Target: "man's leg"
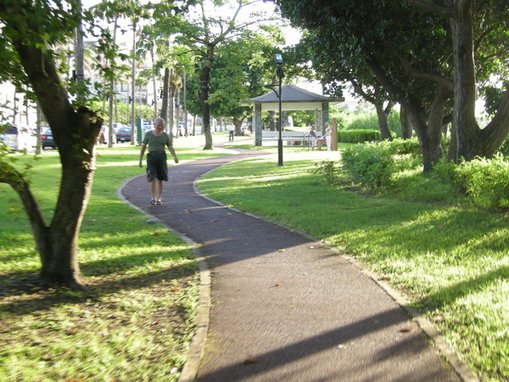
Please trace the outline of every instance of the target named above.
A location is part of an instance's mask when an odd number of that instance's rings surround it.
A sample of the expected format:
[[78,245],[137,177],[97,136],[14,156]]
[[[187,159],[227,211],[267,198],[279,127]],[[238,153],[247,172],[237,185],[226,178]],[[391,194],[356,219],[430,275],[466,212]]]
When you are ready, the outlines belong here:
[[163,187],[163,181],[161,180],[156,179],[155,182],[155,197],[156,203],[161,203],[161,198]]
[[156,185],[157,179],[155,179],[150,182],[151,204],[155,204],[156,198]]

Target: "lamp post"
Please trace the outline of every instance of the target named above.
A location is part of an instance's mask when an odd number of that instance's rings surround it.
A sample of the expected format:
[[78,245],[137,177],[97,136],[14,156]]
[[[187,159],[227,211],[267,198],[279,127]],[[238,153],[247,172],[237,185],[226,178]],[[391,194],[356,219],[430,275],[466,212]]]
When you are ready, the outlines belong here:
[[282,79],[284,76],[283,67],[282,69],[283,59],[281,53],[275,53],[275,59],[277,66],[278,88],[278,93],[277,93],[279,104],[279,108],[278,129],[279,133],[278,140],[278,166],[283,166],[283,154],[282,131]]
[[278,129],[279,133],[278,140],[278,166],[283,166],[283,155],[282,132],[282,117],[281,119],[282,113],[282,79],[284,76],[283,67],[282,69],[283,59],[281,53],[275,53],[275,60],[277,64],[278,89],[278,90],[275,89],[275,85],[265,85],[265,87],[269,88],[275,93],[278,98],[279,108]]

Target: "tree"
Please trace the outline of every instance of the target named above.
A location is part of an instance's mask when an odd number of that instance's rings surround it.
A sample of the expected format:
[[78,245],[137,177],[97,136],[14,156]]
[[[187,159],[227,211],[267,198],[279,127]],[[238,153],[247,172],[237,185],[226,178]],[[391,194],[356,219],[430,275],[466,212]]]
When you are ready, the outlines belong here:
[[[198,57],[197,65],[200,81],[199,96],[203,121],[203,131],[205,135],[205,150],[212,149],[212,136],[210,126],[211,111],[209,98],[211,74],[217,47],[241,34],[243,30],[250,26],[258,23],[263,19],[258,15],[254,15],[244,22],[239,22],[239,16],[242,11],[256,3],[262,3],[258,0],[248,2],[241,0],[235,0],[235,7],[231,16],[213,16],[209,14],[210,8],[206,7],[207,0],[200,0],[195,10],[199,17],[190,20],[182,25],[180,40],[184,45],[192,46],[196,49]],[[219,1],[215,0],[214,5],[225,5],[226,1]]]
[[324,2],[288,0],[279,0],[282,13],[299,26],[306,28],[311,31],[311,42],[308,49],[314,65],[322,76],[325,82],[334,85],[346,81],[354,80],[364,88],[368,86],[372,89],[382,89],[389,97],[389,101],[397,101],[407,110],[419,140],[423,156],[423,170],[429,171],[442,154],[440,140],[443,118],[448,99],[452,91],[452,83],[450,73],[451,62],[448,46],[442,37],[446,30],[446,23],[435,17],[423,17],[412,8],[393,2],[365,1],[361,3],[355,3],[345,0],[332,3]]
[[420,0],[409,0],[410,3],[429,13],[442,17],[450,22],[450,32],[454,62],[454,90],[453,139],[450,151],[450,158],[456,160],[460,158],[471,160],[477,156],[490,157],[498,150],[509,133],[509,90],[507,86],[500,98],[497,110],[489,124],[484,128],[480,128],[475,117],[475,103],[477,99],[476,94],[479,93],[478,80],[485,81],[492,76],[496,76],[502,73],[507,81],[507,70],[509,59],[509,9],[505,0],[478,1],[470,0],[446,0],[430,3]]
[[79,8],[75,2],[67,3],[16,1],[12,1],[0,7],[0,19],[3,24],[2,36],[0,42],[1,61],[11,61],[13,65],[1,65],[0,70],[2,80],[8,79],[28,85],[36,98],[50,126],[59,151],[62,168],[62,179],[54,214],[50,224],[46,223],[25,176],[3,157],[1,165],[0,181],[9,184],[19,195],[28,216],[32,229],[42,265],[40,275],[43,281],[49,283],[61,282],[72,287],[82,286],[77,255],[78,235],[91,190],[95,168],[95,143],[103,122],[93,111],[82,105],[72,103],[59,75],[55,60],[54,46],[68,42],[80,19]]
[[250,114],[252,109],[241,105],[242,101],[258,95],[265,91],[264,85],[269,83],[273,73],[273,60],[276,44],[282,40],[278,28],[266,28],[266,33],[258,33],[246,29],[238,39],[229,42],[218,48],[212,69],[212,78],[210,84],[210,101],[211,109],[214,115],[231,118],[235,127],[235,134],[240,136],[242,123]]

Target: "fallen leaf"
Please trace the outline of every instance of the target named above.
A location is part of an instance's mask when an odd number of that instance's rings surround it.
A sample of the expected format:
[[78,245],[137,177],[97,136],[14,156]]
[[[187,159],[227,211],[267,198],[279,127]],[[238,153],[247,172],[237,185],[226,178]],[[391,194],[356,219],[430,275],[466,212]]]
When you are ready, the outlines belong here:
[[250,357],[246,358],[243,362],[243,364],[247,365],[248,364],[254,364],[258,362],[259,361],[255,358],[253,357]]

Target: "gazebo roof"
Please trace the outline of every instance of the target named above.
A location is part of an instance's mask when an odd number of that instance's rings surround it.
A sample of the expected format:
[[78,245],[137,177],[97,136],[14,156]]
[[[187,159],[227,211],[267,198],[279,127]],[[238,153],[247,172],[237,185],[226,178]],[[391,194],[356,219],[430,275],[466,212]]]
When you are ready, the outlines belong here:
[[[335,98],[317,94],[293,85],[283,85],[281,93],[282,94],[281,101],[283,110],[312,110],[319,108],[317,104],[321,105],[323,103],[337,103],[345,101],[341,98]],[[279,100],[274,91],[271,90],[263,95],[249,99],[251,102],[257,104],[257,103],[262,104],[262,110],[277,110],[279,105]]]

